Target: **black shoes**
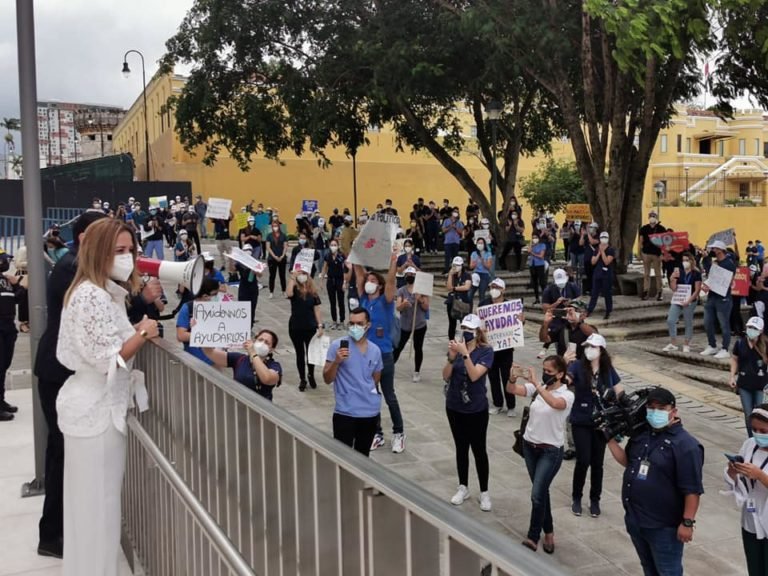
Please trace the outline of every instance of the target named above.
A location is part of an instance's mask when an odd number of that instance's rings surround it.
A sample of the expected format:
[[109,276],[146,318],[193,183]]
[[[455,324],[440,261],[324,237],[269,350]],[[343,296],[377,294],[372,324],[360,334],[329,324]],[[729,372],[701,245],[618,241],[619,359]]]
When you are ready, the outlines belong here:
[[648,299],[648,293],[647,291],[643,291],[641,297],[642,300],[645,301]]
[[37,551],[38,555],[43,556],[52,557],[60,559],[64,558],[63,557],[63,542],[60,538],[59,540],[50,542],[46,542],[40,541]]
[[317,384],[315,379],[313,375],[309,375],[308,379],[310,388],[312,389],[316,389],[317,388]]
[[563,460],[571,460],[575,458],[575,451],[570,449],[566,450],[565,450],[563,457]]
[[299,391],[303,392],[306,390],[307,386],[307,382],[302,380],[299,385]]
[[3,411],[0,411],[0,422],[5,421],[10,421],[14,419],[14,414],[12,413],[7,412]]
[[590,504],[590,513],[591,517],[596,518],[600,516],[601,512],[599,501],[593,500],[592,500]]
[[610,313],[605,313],[604,317],[603,318],[604,320],[608,320],[610,317]]
[[582,514],[582,508],[581,499],[574,499],[572,502],[572,506],[571,508],[572,512],[575,516],[580,517]]
[[17,407],[10,404],[3,400],[4,401],[0,401],[0,411],[8,412],[9,413],[14,414],[18,411]]

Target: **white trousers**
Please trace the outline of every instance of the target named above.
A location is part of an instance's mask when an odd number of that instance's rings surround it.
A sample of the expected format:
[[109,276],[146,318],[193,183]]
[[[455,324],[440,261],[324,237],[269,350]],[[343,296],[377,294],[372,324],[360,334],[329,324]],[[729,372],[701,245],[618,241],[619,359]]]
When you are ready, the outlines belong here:
[[117,576],[119,568],[119,551],[121,528],[121,491],[126,459],[126,438],[111,423],[109,428],[99,436],[82,438],[64,435],[65,453],[63,505],[64,519],[64,547],[63,576]]

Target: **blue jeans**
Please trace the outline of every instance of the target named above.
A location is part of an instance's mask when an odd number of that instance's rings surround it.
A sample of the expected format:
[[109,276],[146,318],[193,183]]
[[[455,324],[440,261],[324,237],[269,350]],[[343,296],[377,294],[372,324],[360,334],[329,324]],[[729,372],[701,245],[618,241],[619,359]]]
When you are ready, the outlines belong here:
[[575,276],[573,280],[580,286],[584,272],[584,253],[576,253],[570,252],[570,264],[573,270],[574,276]]
[[448,272],[451,267],[453,258],[455,258],[459,253],[459,243],[444,243],[445,267],[444,272]]
[[542,530],[546,535],[554,532],[550,501],[549,488],[562,463],[563,457],[563,447],[536,447],[524,440],[523,445],[523,453],[527,469],[533,485],[531,495],[532,507],[529,528],[527,537],[532,541],[538,543]]
[[681,313],[684,317],[685,329],[685,340],[687,344],[691,342],[693,334],[693,320],[697,303],[693,302],[685,307],[674,304],[671,305],[668,313],[667,322],[670,339],[675,339],[677,336],[677,323]]
[[203,238],[207,238],[207,218],[204,216],[200,216],[199,222],[200,230],[200,237]]
[[707,335],[708,345],[712,347],[716,347],[715,321],[718,322],[722,331],[723,347],[726,351],[729,347],[731,337],[730,328],[730,315],[733,302],[731,297],[724,298],[712,293],[710,293],[705,304],[704,317],[705,328]]
[[761,390],[756,391],[752,390],[746,390],[742,388],[738,388],[738,394],[739,394],[743,410],[748,436],[753,437],[750,421],[750,415],[753,409],[763,403],[764,392]]
[[629,518],[625,518],[626,529],[637,551],[645,576],[683,576],[682,558],[684,544],[677,539],[677,527],[652,528],[643,528],[634,524]]
[[159,240],[152,240],[146,242],[145,255],[148,258],[152,258],[155,252],[155,258],[159,260],[164,260],[163,247],[163,239]]
[[[392,352],[382,354],[383,367],[380,382],[381,391],[389,410],[392,422],[394,435],[403,432],[403,422],[397,397],[394,388],[394,377],[395,371],[394,356]],[[382,434],[381,421],[381,417],[378,416],[376,434]]]
[[490,274],[486,273],[478,273],[480,280],[479,286],[476,288],[472,286],[470,299],[474,299],[475,294],[479,294],[479,301],[482,302],[485,298],[488,287],[490,283]]

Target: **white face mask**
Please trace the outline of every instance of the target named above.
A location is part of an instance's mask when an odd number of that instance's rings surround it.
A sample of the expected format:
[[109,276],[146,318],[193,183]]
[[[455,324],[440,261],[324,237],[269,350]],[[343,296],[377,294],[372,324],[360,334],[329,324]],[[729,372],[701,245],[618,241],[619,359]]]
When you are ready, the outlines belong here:
[[336,253],[338,250],[338,246],[336,245],[332,245],[331,244],[330,249],[332,253]]
[[483,229],[489,229],[490,227],[490,225],[486,223],[483,223],[482,226]]
[[477,247],[478,251],[484,251],[485,249],[485,245],[483,242],[479,242],[478,244],[477,242]]
[[497,299],[502,295],[502,291],[499,289],[495,288],[491,288],[490,290],[490,294],[492,299]]
[[563,279],[561,280],[557,280],[556,279],[555,284],[559,289],[563,289],[567,284],[567,279]]
[[651,218],[649,219],[649,223],[651,226],[655,226],[658,222],[659,221],[655,218]]
[[456,219],[459,217],[459,214],[455,212],[453,214],[452,212],[452,217]]
[[307,274],[299,274],[296,279],[299,284],[304,284],[306,283],[308,278]]
[[584,351],[585,358],[590,361],[597,359],[600,355],[600,347],[586,347]]
[[691,269],[691,263],[688,261],[683,261],[682,264],[683,267],[686,271]]
[[607,238],[600,238],[600,243],[604,245],[607,245],[609,243],[609,239]]
[[112,280],[123,282],[127,281],[130,277],[134,269],[134,262],[133,255],[129,253],[124,254],[118,254],[114,256],[112,267],[109,275]]
[[404,252],[407,254],[410,254],[412,252],[413,248],[409,246],[405,246],[404,248]]
[[364,287],[366,294],[371,295],[375,294],[377,292],[378,288],[378,284],[373,282],[369,281],[365,283],[365,287]]
[[265,343],[257,340],[252,345],[252,352],[262,358],[268,355],[270,350],[269,346]]

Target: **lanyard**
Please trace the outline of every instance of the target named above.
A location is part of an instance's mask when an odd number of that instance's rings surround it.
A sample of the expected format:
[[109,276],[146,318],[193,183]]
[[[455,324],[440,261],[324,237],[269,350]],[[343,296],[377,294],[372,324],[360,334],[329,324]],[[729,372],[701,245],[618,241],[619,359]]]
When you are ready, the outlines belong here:
[[693,272],[688,272],[685,277],[685,279],[684,284],[689,285],[691,285],[692,273]]
[[[750,488],[746,481],[746,479],[744,476],[740,476],[743,483],[748,492],[754,490],[757,481],[754,479],[750,479],[751,485],[751,490]],[[753,449],[752,454],[750,458],[750,463],[752,463],[755,455],[759,448],[757,445]],[[762,472],[768,464],[768,456],[767,456],[760,467],[759,467]]]

